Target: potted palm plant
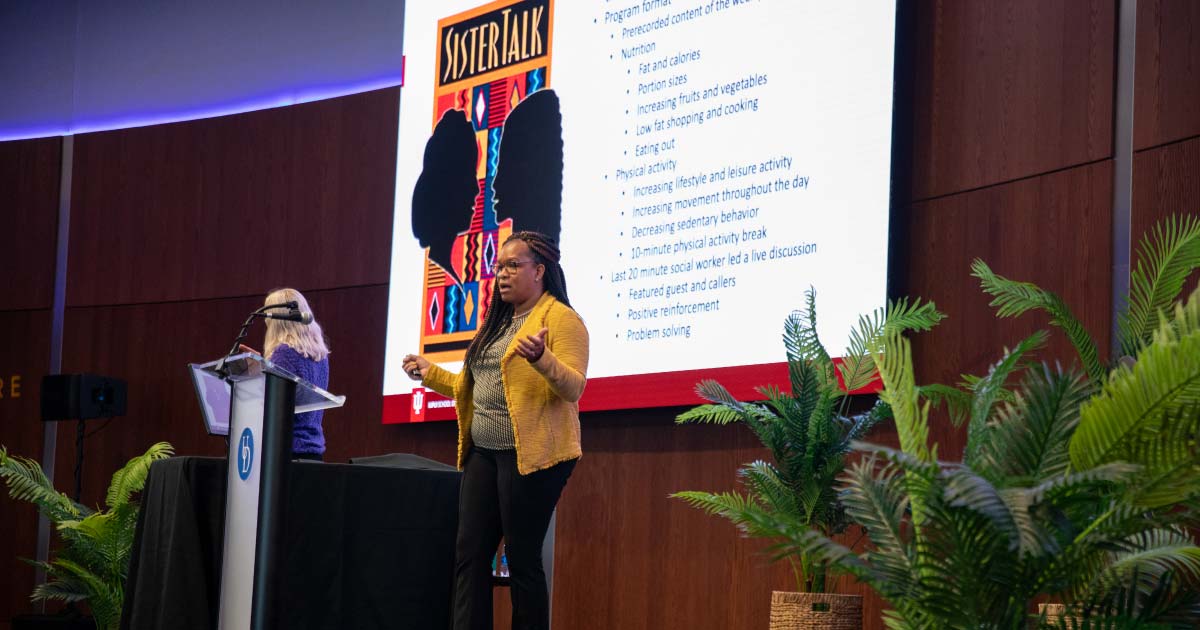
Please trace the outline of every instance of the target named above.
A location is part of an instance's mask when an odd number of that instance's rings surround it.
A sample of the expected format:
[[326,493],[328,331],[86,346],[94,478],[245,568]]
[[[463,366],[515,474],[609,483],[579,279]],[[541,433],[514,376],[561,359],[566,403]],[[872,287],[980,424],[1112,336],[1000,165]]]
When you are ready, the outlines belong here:
[[[1095,343],[1058,297],[1033,285],[1002,278],[978,260],[973,271],[1004,317],[1042,308],[1069,336],[1079,353],[1083,371],[1030,363],[1026,358],[1046,340],[1040,332],[1007,351],[985,376],[964,379],[963,388],[915,385],[908,341],[888,332],[871,345],[885,388],[880,398],[891,407],[901,448],[857,445],[867,456],[849,468],[844,486],[847,514],[866,528],[871,544],[864,552],[847,548],[821,532],[793,527],[779,532],[788,547],[821,559],[871,585],[892,607],[886,618],[892,628],[1025,628],[1032,622],[1042,627],[1137,628],[1149,627],[1192,628],[1200,617],[1200,550],[1193,533],[1200,510],[1200,290],[1172,305],[1189,274],[1200,264],[1200,222],[1169,220],[1144,239],[1119,332],[1124,356],[1109,366],[1099,361]],[[945,402],[966,426],[967,443],[961,462],[941,462],[929,437],[928,411],[932,402]],[[1048,597],[1063,602],[1068,614],[1056,621],[1030,614],[1035,603]]]
[[[892,412],[887,404],[877,404],[866,412],[850,415],[850,393],[877,381],[875,362],[868,349],[875,338],[889,331],[928,330],[942,318],[932,303],[900,301],[861,318],[840,363],[833,362],[817,335],[815,290],[806,292],[806,308],[786,318],[783,337],[788,365],[790,392],[773,385],[758,387],[762,402],[740,402],[715,380],[701,381],[695,391],[709,403],[678,415],[677,423],[746,424],[770,453],[771,461],[756,460],[740,468],[738,475],[746,493],[685,491],[671,495],[697,508],[732,521],[746,536],[778,539],[781,531],[814,530],[829,538],[845,531],[849,522],[835,482],[842,473],[852,444]],[[829,594],[831,562],[821,556],[782,542],[771,548],[773,560],[786,560],[792,565],[798,592],[775,591],[772,595],[771,628],[859,628],[861,623],[861,596]]]
[[51,562],[31,562],[46,572],[49,580],[35,588],[31,596],[34,601],[58,600],[68,602],[85,602],[91,610],[97,630],[115,630],[119,627],[124,597],[124,587],[135,532],[139,506],[132,497],[143,489],[152,462],[172,456],[174,450],[169,443],[161,442],[150,447],[145,453],[134,458],[114,474],[105,497],[106,509],[92,509],[71,499],[54,488],[36,461],[10,454],[0,445],[0,472],[12,498],[31,502],[56,526],[63,543]]

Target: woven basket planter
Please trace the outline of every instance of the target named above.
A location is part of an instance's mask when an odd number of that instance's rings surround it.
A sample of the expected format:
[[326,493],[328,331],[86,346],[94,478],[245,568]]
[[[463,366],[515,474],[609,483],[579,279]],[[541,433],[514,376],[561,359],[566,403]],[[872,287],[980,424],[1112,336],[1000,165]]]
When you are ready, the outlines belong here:
[[840,595],[832,594],[787,592],[773,591],[770,615],[770,630],[862,630],[862,597],[857,595]]
[[1057,626],[1061,621],[1065,621],[1065,627],[1070,629],[1082,627],[1082,623],[1077,618],[1069,616],[1067,606],[1063,604],[1039,604],[1038,609],[1039,615],[1044,613],[1046,621]]

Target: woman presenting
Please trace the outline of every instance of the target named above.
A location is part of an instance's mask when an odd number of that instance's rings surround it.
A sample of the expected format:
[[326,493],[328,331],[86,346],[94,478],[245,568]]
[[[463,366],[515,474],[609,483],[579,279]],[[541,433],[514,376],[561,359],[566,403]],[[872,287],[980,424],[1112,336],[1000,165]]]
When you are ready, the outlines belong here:
[[467,349],[462,372],[452,373],[415,354],[404,357],[403,368],[410,377],[455,400],[458,419],[458,467],[464,471],[460,495],[455,567],[454,624],[455,630],[492,630],[491,563],[502,534],[510,571],[514,630],[549,628],[549,605],[541,549],[552,512],[581,452],[578,402],[584,390],[589,350],[587,329],[568,301],[558,247],[553,240],[537,232],[515,232],[505,241],[496,259],[493,296],[482,326]]

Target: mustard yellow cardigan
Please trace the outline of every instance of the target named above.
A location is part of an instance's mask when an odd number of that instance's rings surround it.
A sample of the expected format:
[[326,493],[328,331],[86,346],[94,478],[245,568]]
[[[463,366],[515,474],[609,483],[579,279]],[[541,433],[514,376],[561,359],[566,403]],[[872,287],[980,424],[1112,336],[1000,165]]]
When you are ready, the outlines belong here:
[[[589,337],[586,327],[574,310],[558,301],[548,293],[544,293],[506,349],[501,361],[501,375],[514,435],[518,472],[524,475],[582,456],[578,402],[584,390],[589,352]],[[474,415],[473,400],[473,376],[465,366],[459,374],[431,365],[423,380],[425,385],[443,395],[454,398],[458,421],[458,467],[462,469],[471,446],[470,427]],[[548,329],[545,350],[541,358],[532,363],[516,354],[517,340],[538,333],[543,327]]]

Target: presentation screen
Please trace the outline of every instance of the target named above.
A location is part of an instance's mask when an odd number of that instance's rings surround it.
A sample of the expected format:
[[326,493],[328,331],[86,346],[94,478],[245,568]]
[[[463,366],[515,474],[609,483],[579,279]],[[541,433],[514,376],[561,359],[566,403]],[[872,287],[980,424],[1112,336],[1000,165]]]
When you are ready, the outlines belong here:
[[591,333],[588,382],[580,408],[590,410],[681,405],[699,402],[693,390],[698,379],[714,378],[747,396],[752,385],[787,382],[782,330],[786,316],[804,305],[804,290],[816,288],[819,336],[833,355],[841,354],[857,316],[883,305],[886,293],[895,29],[895,2],[827,0],[533,0],[471,1],[407,2],[404,22],[405,80],[401,98],[384,384],[384,423],[453,419],[453,403],[423,388],[401,371],[402,356],[414,352],[456,372],[493,296],[492,265],[504,240],[515,230],[540,230],[559,241],[570,302]]

